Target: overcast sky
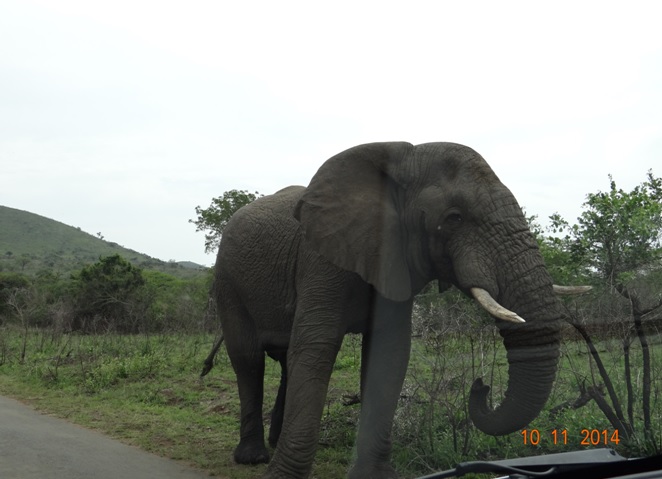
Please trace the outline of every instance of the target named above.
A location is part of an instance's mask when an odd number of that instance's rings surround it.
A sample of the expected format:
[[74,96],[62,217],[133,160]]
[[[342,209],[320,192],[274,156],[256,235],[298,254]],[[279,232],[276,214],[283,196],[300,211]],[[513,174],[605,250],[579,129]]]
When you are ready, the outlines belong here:
[[194,208],[231,189],[246,189],[268,194],[290,184],[306,184],[326,158],[362,142],[398,140],[413,142],[450,141],[466,144],[479,151],[528,212],[544,219],[556,211],[574,223],[587,193],[609,189],[608,173],[626,190],[643,181],[649,169],[662,176],[662,4],[653,1],[489,2],[394,2],[180,1],[48,1],[2,0],[0,10],[0,204],[40,214],[163,260],[190,260],[211,266],[215,257],[204,254],[204,238],[188,220],[195,217]]

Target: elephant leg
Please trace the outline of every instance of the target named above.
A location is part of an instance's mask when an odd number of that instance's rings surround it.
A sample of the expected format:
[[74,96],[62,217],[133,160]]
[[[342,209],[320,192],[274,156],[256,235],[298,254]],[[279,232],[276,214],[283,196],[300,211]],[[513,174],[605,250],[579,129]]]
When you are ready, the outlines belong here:
[[304,478],[309,476],[318,442],[321,417],[324,409],[328,386],[334,363],[343,338],[344,331],[341,325],[340,312],[332,310],[339,308],[335,305],[342,304],[343,296],[334,294],[329,300],[332,307],[320,307],[319,296],[313,296],[308,302],[305,297],[299,299],[288,355],[287,374],[287,386],[284,418],[278,445],[264,477],[272,479],[289,478]]
[[269,461],[269,454],[264,442],[264,429],[262,411],[265,362],[265,354],[258,342],[253,320],[244,307],[231,286],[223,285],[223,301],[219,301],[219,313],[221,317],[227,352],[236,375],[240,402],[240,441],[234,452],[234,460],[240,464],[252,464],[265,463]]
[[267,463],[270,457],[264,442],[264,429],[262,413],[263,399],[263,385],[265,361],[264,354],[257,351],[255,355],[248,356],[244,355],[233,363],[237,378],[241,406],[240,441],[234,452],[234,460],[240,464],[252,464]]
[[357,460],[349,474],[350,479],[367,478],[397,478],[397,474],[390,464],[392,423],[407,369],[410,354],[411,336],[411,314],[412,302],[392,302],[378,295],[373,308],[373,318],[371,326],[363,338],[362,353],[361,395],[362,399],[357,442]]
[[275,448],[281,433],[284,415],[286,390],[287,386],[287,355],[285,353],[277,359],[281,365],[281,379],[275,403],[271,415],[271,423],[269,437],[269,445]]

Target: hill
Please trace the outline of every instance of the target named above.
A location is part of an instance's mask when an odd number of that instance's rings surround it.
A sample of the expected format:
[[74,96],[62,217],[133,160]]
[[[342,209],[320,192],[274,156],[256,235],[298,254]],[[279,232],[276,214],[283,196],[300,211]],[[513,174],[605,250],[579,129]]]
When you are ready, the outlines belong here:
[[140,268],[162,271],[180,277],[191,277],[199,274],[205,267],[189,262],[166,262],[101,239],[72,226],[32,213],[0,205],[0,271],[13,271],[32,274],[45,270],[62,273],[68,273],[79,270],[85,265],[96,262],[101,257],[118,254]]

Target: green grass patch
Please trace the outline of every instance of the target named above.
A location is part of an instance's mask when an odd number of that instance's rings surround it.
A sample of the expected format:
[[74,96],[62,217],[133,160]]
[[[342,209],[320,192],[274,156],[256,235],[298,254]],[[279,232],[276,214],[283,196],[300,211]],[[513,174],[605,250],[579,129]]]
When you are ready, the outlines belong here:
[[[239,437],[239,402],[235,376],[224,349],[219,352],[214,370],[201,382],[198,376],[214,339],[213,335],[180,335],[126,336],[107,334],[99,336],[71,335],[55,336],[48,330],[30,330],[26,339],[22,330],[6,327],[0,329],[0,394],[16,397],[39,410],[65,418],[75,423],[101,431],[113,437],[163,456],[184,461],[211,474],[234,479],[252,478],[260,475],[266,466],[241,466],[233,463],[232,454]],[[345,477],[351,458],[358,406],[342,406],[343,398],[358,393],[360,344],[344,349],[330,385],[328,404],[325,410],[315,472],[318,477]],[[265,421],[275,400],[280,376],[279,364],[267,359],[265,386]],[[21,361],[23,341],[26,341],[26,357]]]
[[[160,455],[178,459],[216,475],[240,479],[259,476],[265,467],[240,466],[233,463],[232,454],[239,435],[239,405],[236,380],[224,349],[219,352],[215,367],[202,383],[197,377],[214,339],[211,335],[98,335],[56,334],[48,330],[24,330],[5,326],[0,328],[0,394],[16,397],[41,410],[97,430]],[[608,431],[613,429],[593,400],[579,409],[568,409],[552,414],[554,406],[575,399],[597,374],[582,342],[569,342],[563,345],[559,376],[546,410],[529,426],[529,437],[519,433],[493,438],[477,431],[467,418],[467,396],[472,381],[479,376],[492,383],[496,402],[507,385],[507,363],[500,339],[493,329],[485,329],[479,339],[469,339],[463,334],[447,334],[414,340],[411,363],[394,424],[394,464],[405,478],[446,469],[461,461],[494,459],[606,446],[602,444],[582,446],[582,429]],[[335,365],[321,426],[313,477],[344,478],[354,455],[354,441],[360,405],[345,405],[359,391],[360,337],[347,336]],[[619,341],[607,340],[598,344],[620,398],[626,398],[622,352]],[[280,376],[279,364],[267,359],[265,389],[265,421],[274,402]],[[644,451],[636,441],[609,445],[628,455]],[[661,414],[657,388],[653,403],[653,423],[659,428]],[[660,345],[652,344],[655,379],[659,379]],[[640,353],[633,347],[632,358],[635,377],[640,377]],[[538,431],[540,438],[531,445],[532,431]],[[558,431],[555,444],[552,431]]]

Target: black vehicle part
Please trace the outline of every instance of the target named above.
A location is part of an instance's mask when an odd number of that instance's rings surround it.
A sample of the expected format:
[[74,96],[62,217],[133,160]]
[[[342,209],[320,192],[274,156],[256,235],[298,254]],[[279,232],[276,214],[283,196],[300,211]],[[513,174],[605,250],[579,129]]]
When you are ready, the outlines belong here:
[[593,478],[598,479],[623,476],[654,471],[662,470],[662,457],[658,456],[649,458],[629,460],[621,456],[611,449],[594,449],[547,455],[519,458],[487,462],[467,462],[458,464],[455,469],[424,476],[418,479],[441,479],[451,477],[459,477],[469,473],[504,473],[513,476],[528,478],[541,477],[559,479],[576,477],[579,472],[582,478],[589,479]]

